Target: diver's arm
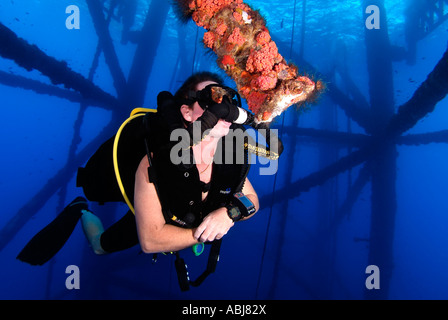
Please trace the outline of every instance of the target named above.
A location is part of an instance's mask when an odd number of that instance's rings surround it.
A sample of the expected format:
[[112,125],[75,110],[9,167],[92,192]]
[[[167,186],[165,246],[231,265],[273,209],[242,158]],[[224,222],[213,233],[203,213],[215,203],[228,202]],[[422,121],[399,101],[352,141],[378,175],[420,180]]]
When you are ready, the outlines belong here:
[[[218,240],[225,236],[230,229],[235,224],[230,218],[227,211],[227,207],[222,207],[210,213],[205,217],[203,221],[194,232],[194,237],[198,239],[198,241],[204,242]],[[242,218],[240,221],[249,219],[257,212],[259,208],[259,204],[258,197],[253,187],[248,179],[246,178],[242,191],[249,199],[254,205],[256,210],[251,216]]]
[[239,221],[243,221],[249,219],[255,215],[255,213],[257,213],[259,209],[259,200],[256,192],[249,180],[250,179],[246,178],[242,191],[245,196],[254,204],[256,210],[253,214],[248,217],[245,217]]
[[147,169],[149,165],[147,157],[144,157],[141,162],[136,172],[135,189],[134,203],[137,228],[140,244],[143,252],[151,253],[177,251],[191,246],[197,243],[197,240],[193,237],[194,229],[186,229],[166,224],[162,211],[159,199],[153,183],[149,183]]

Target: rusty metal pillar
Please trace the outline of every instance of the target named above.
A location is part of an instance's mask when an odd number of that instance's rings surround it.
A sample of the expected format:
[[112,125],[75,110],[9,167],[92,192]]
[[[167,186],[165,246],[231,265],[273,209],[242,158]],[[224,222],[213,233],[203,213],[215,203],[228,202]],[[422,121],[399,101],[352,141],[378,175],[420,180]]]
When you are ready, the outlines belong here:
[[[377,265],[381,272],[381,285],[379,290],[366,290],[365,299],[388,299],[389,285],[393,269],[393,245],[396,209],[396,163],[397,155],[395,143],[382,141],[384,144],[371,159],[372,181],[370,241],[368,260],[368,265]],[[384,4],[384,0],[364,0],[363,5],[364,12],[368,6],[373,5],[379,10],[379,29],[368,29],[366,26],[365,37],[369,83],[370,103],[372,111],[374,126],[377,130],[384,130],[394,114],[394,102],[393,73],[390,42],[389,41],[386,10]],[[366,20],[369,13],[365,13]]]

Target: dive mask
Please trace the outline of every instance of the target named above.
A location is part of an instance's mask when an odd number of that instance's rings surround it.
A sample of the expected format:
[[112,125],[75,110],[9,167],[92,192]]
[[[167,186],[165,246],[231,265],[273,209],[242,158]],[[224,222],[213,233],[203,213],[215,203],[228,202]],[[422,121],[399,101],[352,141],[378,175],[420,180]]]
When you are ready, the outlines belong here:
[[211,105],[217,103],[222,103],[223,99],[228,99],[229,102],[238,107],[241,108],[242,104],[241,102],[241,98],[237,91],[229,87],[223,85],[215,84],[210,84],[203,89],[199,91],[190,91],[189,94],[188,99],[192,101],[197,101],[203,110],[207,109]]

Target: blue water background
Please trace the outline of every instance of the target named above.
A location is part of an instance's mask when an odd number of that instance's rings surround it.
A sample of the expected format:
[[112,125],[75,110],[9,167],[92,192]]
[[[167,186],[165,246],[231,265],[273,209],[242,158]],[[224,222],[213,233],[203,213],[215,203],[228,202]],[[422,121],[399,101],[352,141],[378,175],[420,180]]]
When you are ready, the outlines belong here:
[[[275,121],[274,128],[279,129],[286,149],[279,161],[276,175],[261,176],[259,170],[267,165],[259,162],[253,166],[249,176],[261,200],[261,210],[252,220],[237,224],[224,239],[218,270],[201,286],[184,293],[179,290],[172,256],[160,256],[158,262],[153,264],[151,255],[140,254],[140,248],[136,247],[121,253],[98,257],[92,254],[79,224],[65,246],[51,262],[41,267],[33,267],[18,261],[14,258],[31,237],[51,221],[63,206],[82,193],[75,185],[76,167],[71,167],[63,177],[63,194],[58,187],[46,199],[40,211],[28,212],[29,219],[19,225],[14,222],[18,212],[66,166],[80,105],[63,99],[0,84],[0,104],[2,112],[0,131],[1,162],[0,171],[0,191],[2,208],[0,218],[2,248],[0,252],[0,299],[363,299],[371,297],[365,286],[367,266],[376,262],[368,260],[371,210],[371,184],[367,183],[344,218],[330,231],[336,212],[347,197],[361,167],[360,165],[298,195],[290,184],[332,163],[350,151],[333,143],[294,135],[294,127],[322,129],[365,134],[364,130],[354,122],[325,94],[317,104],[300,113],[291,108]],[[446,142],[414,146],[398,145],[396,180],[397,203],[393,239],[388,245],[393,254],[390,279],[386,299],[448,299],[448,272],[448,171]],[[38,1],[0,0],[0,21],[18,35],[56,59],[66,61],[69,67],[87,77],[98,40],[86,3],[74,0],[46,0]],[[307,3],[304,59],[323,75],[330,73],[334,66],[346,68],[350,77],[368,102],[369,86],[366,59],[364,8],[360,0],[330,1],[314,0]],[[213,56],[204,49],[200,41],[204,31],[191,22],[182,25],[170,8],[157,51],[148,84],[144,106],[155,107],[157,94],[163,90],[175,91],[193,71],[207,70],[220,72]],[[408,65],[405,61],[393,62],[395,103],[397,107],[408,101],[446,51],[448,23],[444,23],[418,44],[416,65]],[[290,62],[299,52],[302,28],[302,1],[247,0],[252,7],[260,10],[284,57]],[[96,137],[112,118],[112,112],[98,107],[88,107],[83,118],[77,154]],[[411,1],[386,0],[390,43],[405,47],[405,10]],[[434,132],[447,129],[448,103],[446,98],[433,111],[406,134]],[[113,19],[110,29],[121,68],[128,76],[136,46],[120,44],[122,25]],[[11,61],[0,57],[0,70],[51,85],[50,80],[37,71],[28,72]],[[91,209],[102,218],[107,227],[126,213],[126,205],[92,205]],[[106,92],[117,95],[103,55],[93,81]],[[205,269],[207,255],[196,258],[188,249],[183,254],[193,279]],[[81,25],[79,30],[67,30],[65,8],[73,4],[80,7]],[[68,265],[80,266],[80,290],[68,290],[65,285]],[[142,27],[150,1],[140,0],[134,30]],[[329,80],[344,91],[344,80],[337,76]],[[5,238],[7,228],[13,226],[16,235]],[[178,56],[188,63],[177,69]],[[111,137],[117,128],[109,130]],[[288,201],[278,201],[283,195]]]

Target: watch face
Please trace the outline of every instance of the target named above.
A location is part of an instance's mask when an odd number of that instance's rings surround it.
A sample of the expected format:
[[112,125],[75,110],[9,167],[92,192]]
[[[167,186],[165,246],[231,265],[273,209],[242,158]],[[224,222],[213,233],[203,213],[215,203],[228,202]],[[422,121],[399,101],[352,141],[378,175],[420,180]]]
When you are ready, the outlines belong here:
[[236,207],[232,207],[228,209],[229,216],[233,219],[232,220],[239,218],[241,215],[241,214],[240,210]]

